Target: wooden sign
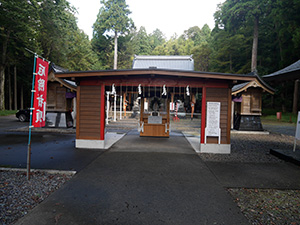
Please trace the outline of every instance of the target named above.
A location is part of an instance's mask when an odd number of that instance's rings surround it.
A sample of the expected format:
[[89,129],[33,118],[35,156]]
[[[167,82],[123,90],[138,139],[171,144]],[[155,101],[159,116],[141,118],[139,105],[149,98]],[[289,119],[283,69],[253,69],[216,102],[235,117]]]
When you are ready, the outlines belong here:
[[206,136],[219,136],[220,134],[219,129],[220,131],[220,107],[221,103],[219,102],[207,102],[207,110],[206,129]]

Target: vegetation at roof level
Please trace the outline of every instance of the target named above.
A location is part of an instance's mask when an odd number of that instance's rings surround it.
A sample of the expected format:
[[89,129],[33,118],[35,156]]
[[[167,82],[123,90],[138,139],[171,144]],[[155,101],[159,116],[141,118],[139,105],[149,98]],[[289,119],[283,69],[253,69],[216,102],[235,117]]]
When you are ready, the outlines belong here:
[[[144,27],[135,28],[130,17],[130,9],[126,4],[126,0],[118,0],[125,12],[121,17],[126,27],[118,31],[118,69],[130,69],[134,55],[193,55],[195,63],[195,70],[230,73],[241,73],[246,74],[251,72],[251,63],[254,32],[257,28],[258,35],[257,62],[256,68],[260,76],[274,72],[287,66],[300,59],[300,0],[228,0],[219,5],[214,15],[215,26],[211,28],[207,25],[201,26],[187,27],[183,34],[175,35],[167,40],[162,31],[157,29],[149,33]],[[114,60],[114,35],[109,32],[116,26],[112,23],[107,23],[111,19],[105,19],[105,9],[109,9],[110,0],[102,0],[104,7],[100,11],[94,25],[94,34],[91,41],[78,27],[76,21],[76,11],[67,0],[52,1],[46,0],[30,0],[26,1],[10,0],[0,0],[0,43],[1,47],[0,62],[0,98],[5,100],[0,109],[9,108],[8,102],[8,75],[13,76],[13,67],[17,66],[18,90],[23,86],[24,92],[24,107],[28,107],[30,99],[30,88],[33,58],[32,54],[25,51],[26,47],[33,50],[58,65],[70,70],[89,70],[112,69]],[[276,96],[291,95],[292,83],[287,82],[277,88]],[[274,109],[284,103],[289,111],[292,103],[288,101],[281,102],[278,100],[273,103],[265,98],[262,100]]]

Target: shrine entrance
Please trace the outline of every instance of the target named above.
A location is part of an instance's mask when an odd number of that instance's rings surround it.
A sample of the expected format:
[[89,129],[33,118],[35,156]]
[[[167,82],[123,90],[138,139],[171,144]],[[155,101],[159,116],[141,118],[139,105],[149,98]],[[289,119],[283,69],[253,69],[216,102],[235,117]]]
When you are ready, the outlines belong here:
[[129,111],[137,120],[137,125],[140,136],[165,137],[169,137],[171,131],[182,126],[186,129],[188,121],[201,134],[198,136],[199,148],[198,152],[209,153],[219,153],[226,154],[230,153],[231,102],[231,86],[240,82],[251,81],[257,78],[252,75],[242,75],[176,70],[167,70],[150,68],[148,69],[114,70],[106,71],[68,72],[54,74],[58,78],[69,79],[77,82],[76,139],[75,144],[76,148],[88,148],[101,149],[105,148],[105,126],[112,121],[116,121],[117,115],[117,111],[121,112],[119,116],[129,116]]
[[[185,135],[192,135],[200,138],[201,116],[202,88],[186,86],[187,87],[167,87],[165,84],[161,87],[151,86],[116,86],[113,83],[113,86],[105,86],[106,100],[106,126],[118,128],[122,130],[121,126],[128,126],[132,125],[132,121],[136,120],[136,126],[133,128],[138,128],[139,136],[144,137],[169,137],[171,131],[174,132],[181,132]],[[127,122],[122,123],[121,120],[126,120]]]

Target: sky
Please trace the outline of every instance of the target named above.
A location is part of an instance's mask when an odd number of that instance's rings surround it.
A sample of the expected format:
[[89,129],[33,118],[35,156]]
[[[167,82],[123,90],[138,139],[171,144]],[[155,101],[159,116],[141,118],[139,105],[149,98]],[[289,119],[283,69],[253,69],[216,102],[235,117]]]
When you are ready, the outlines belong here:
[[[168,39],[176,33],[179,37],[186,30],[191,27],[196,26],[202,28],[204,24],[208,24],[211,29],[214,27],[214,20],[213,15],[217,9],[217,5],[224,2],[226,0],[150,0],[125,0],[131,12],[130,16],[138,30],[141,26],[145,27],[148,34],[152,33],[157,28],[163,32]],[[93,29],[92,27],[97,17],[97,15],[101,6],[100,0],[68,0],[77,10],[79,14],[75,14],[78,19],[78,26],[88,35],[91,40],[92,37]]]

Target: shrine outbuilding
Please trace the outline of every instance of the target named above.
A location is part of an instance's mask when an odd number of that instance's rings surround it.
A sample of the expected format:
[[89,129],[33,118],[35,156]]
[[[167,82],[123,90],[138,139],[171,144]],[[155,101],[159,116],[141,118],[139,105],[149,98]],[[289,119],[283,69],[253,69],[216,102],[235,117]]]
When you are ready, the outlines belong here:
[[245,131],[263,131],[263,127],[261,122],[262,110],[262,93],[268,93],[272,95],[274,94],[275,90],[266,83],[258,76],[256,76],[256,79],[252,81],[239,84],[235,85],[232,89],[232,128],[236,130]]
[[169,137],[170,127],[170,107],[173,107],[176,99],[183,95],[194,95],[201,96],[201,114],[200,149],[196,152],[203,153],[215,153],[230,154],[230,142],[232,89],[233,85],[244,82],[251,82],[256,80],[256,76],[252,75],[230,74],[207,72],[203,72],[179,69],[164,69],[151,67],[147,69],[112,70],[98,71],[60,72],[55,74],[56,77],[73,81],[77,83],[77,101],[76,140],[75,144],[76,148],[87,148],[102,149],[105,145],[105,134],[107,99],[112,96],[120,102],[120,108],[124,106],[128,93],[134,93],[140,103],[140,117],[139,124],[140,136]]
[[62,72],[67,72],[67,70],[55,65],[52,63],[49,69],[48,81],[47,86],[47,111],[46,118],[47,116],[46,127],[72,127],[73,125],[72,111],[76,111],[76,90],[77,88],[75,82],[64,79],[62,79],[55,77],[55,73]]

